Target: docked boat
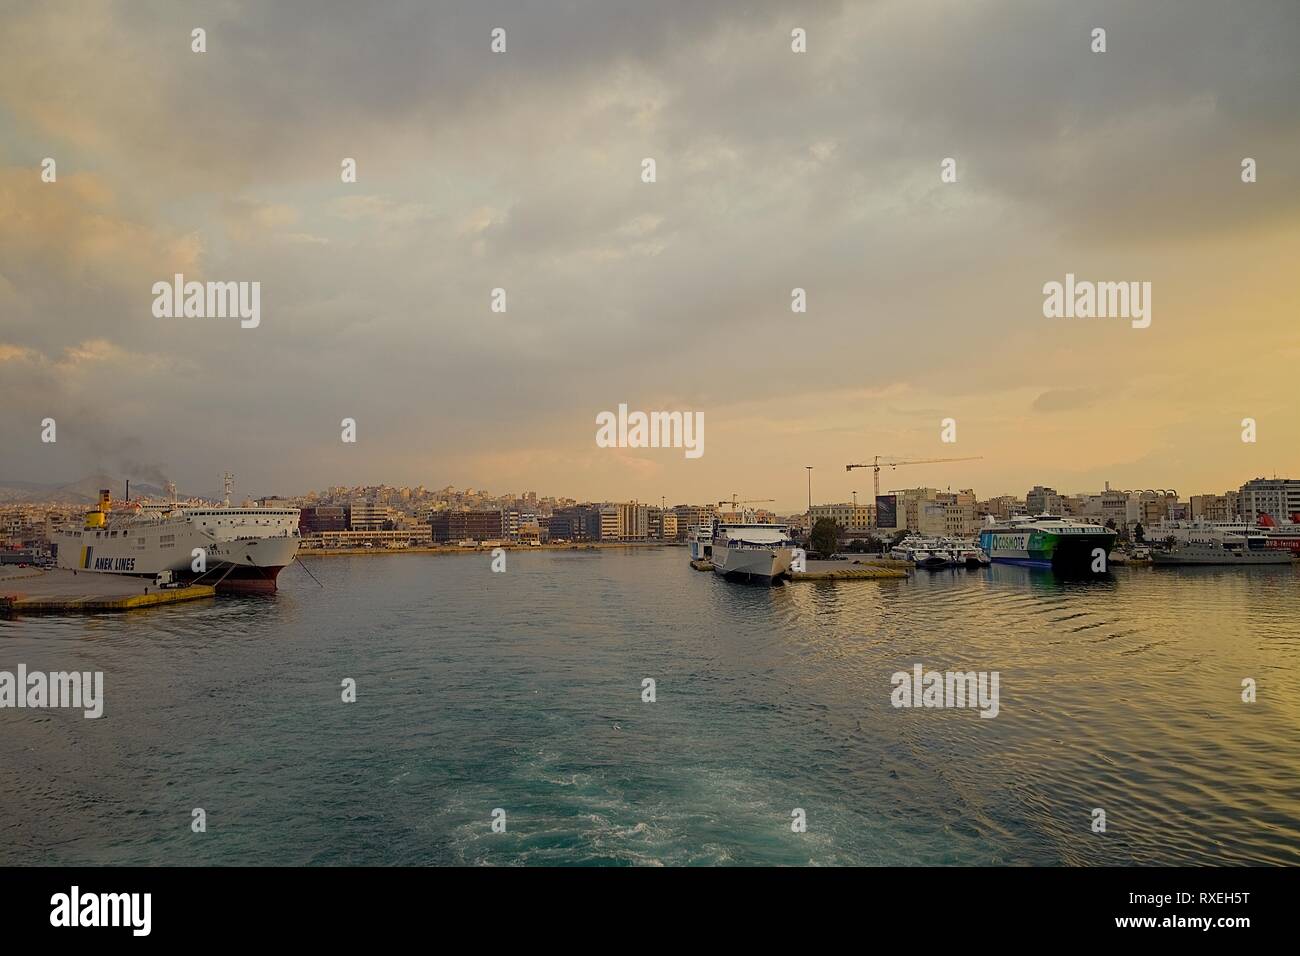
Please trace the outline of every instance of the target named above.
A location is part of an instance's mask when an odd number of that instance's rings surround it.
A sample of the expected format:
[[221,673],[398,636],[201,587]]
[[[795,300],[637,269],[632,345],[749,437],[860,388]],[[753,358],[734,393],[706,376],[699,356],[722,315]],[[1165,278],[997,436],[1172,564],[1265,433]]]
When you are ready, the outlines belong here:
[[1261,514],[1258,519],[1256,526],[1258,533],[1263,534],[1266,540],[1266,546],[1270,548],[1288,550],[1296,557],[1300,557],[1300,525],[1292,520],[1275,520],[1270,514]]
[[1182,527],[1160,526],[1163,544],[1153,548],[1151,552],[1152,563],[1159,566],[1178,565],[1214,565],[1245,566],[1290,564],[1294,558],[1290,548],[1272,545],[1268,533],[1248,528],[1232,529],[1216,524],[1191,522]]
[[710,561],[712,557],[712,545],[713,531],[711,526],[704,525],[690,527],[688,534],[688,541],[691,561]]
[[951,557],[955,566],[963,566],[974,569],[990,565],[991,561],[987,554],[979,547],[978,543],[972,540],[954,539],[943,539],[942,543],[943,547]]
[[1046,514],[1035,516],[1014,516],[1002,522],[991,517],[979,536],[980,546],[992,562],[1018,564],[1067,571],[1090,571],[1095,565],[1098,548],[1103,556],[1108,556],[1113,549],[1117,536],[1116,532],[1097,524]]
[[1265,548],[1286,552],[1300,558],[1300,524],[1288,521],[1279,522],[1265,513],[1254,523],[1239,519],[1231,521],[1218,521],[1205,519],[1179,520],[1167,520],[1148,529],[1147,536],[1150,541],[1182,543],[1189,540],[1216,541],[1220,536],[1249,537],[1257,547],[1261,538]]
[[710,560],[716,573],[725,577],[771,584],[789,572],[793,561],[795,547],[787,526],[754,522],[739,523],[715,521],[712,530]]
[[1151,556],[1151,549],[1144,545],[1134,545],[1126,549],[1118,548],[1110,553],[1109,560],[1112,565],[1147,565],[1152,563]]
[[941,541],[912,534],[901,539],[890,551],[890,558],[911,562],[919,569],[938,570],[950,567],[954,564],[954,558]]
[[110,491],[101,489],[97,507],[86,514],[83,528],[57,531],[52,538],[57,546],[57,567],[77,570],[155,578],[169,571],[171,579],[213,585],[223,591],[275,591],[277,574],[296,557],[300,544],[299,509],[283,508],[229,507],[229,478],[225,505],[134,505],[120,511],[112,511]]

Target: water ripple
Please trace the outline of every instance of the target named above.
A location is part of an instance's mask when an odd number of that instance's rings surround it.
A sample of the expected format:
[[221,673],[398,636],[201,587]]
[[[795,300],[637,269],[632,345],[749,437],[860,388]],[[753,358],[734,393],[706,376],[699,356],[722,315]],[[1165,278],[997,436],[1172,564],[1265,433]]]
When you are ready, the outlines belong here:
[[[681,549],[512,554],[507,574],[492,574],[484,557],[374,556],[314,560],[324,590],[291,567],[278,594],[122,615],[0,621],[0,668],[104,670],[108,703],[100,721],[61,711],[0,710],[0,863],[97,864],[915,864],[1300,864],[1300,644],[1295,635],[1296,574],[1291,568],[1177,572],[1122,568],[1104,581],[1068,581],[1023,568],[915,575],[904,581],[807,583],[774,588],[740,587],[688,569]],[[999,672],[999,712],[891,707],[892,674],[925,669]],[[190,832],[192,808],[207,810],[208,834]],[[341,703],[340,682],[357,681],[357,703]],[[1241,701],[1243,678],[1258,682],[1257,702]],[[655,679],[656,702],[642,703],[643,679]],[[1106,833],[1092,832],[1096,809],[1106,811]],[[506,832],[493,832],[494,809],[505,810]],[[807,832],[791,830],[796,809],[806,814]]]

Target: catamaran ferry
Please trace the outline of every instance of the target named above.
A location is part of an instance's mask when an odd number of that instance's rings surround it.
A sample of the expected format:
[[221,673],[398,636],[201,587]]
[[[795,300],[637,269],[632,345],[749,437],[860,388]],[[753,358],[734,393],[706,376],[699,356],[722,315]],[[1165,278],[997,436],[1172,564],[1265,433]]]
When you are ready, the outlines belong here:
[[990,516],[989,523],[980,531],[979,544],[993,562],[1018,564],[1062,570],[1086,571],[1093,567],[1097,550],[1108,556],[1117,538],[1116,532],[1099,525],[1048,514],[1035,516],[1014,516],[1002,523]]
[[132,505],[120,512],[112,512],[110,491],[101,489],[97,508],[87,513],[84,527],[56,532],[57,567],[95,572],[154,577],[169,572],[173,579],[212,585],[223,591],[275,591],[277,574],[295,558],[300,544],[299,509],[283,508],[229,507],[230,476],[227,476],[224,506]]

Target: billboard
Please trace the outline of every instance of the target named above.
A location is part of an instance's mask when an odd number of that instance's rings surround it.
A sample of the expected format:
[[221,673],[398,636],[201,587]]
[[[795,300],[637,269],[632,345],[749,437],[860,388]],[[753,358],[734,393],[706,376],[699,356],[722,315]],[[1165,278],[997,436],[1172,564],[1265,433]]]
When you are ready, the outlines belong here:
[[898,527],[897,501],[897,495],[877,495],[876,500],[876,525],[878,529],[894,529]]

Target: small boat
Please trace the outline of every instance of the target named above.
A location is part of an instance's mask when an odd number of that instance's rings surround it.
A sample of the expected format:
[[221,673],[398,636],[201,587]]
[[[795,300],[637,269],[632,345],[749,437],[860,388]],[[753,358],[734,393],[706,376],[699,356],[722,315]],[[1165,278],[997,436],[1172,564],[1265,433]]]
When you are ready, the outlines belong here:
[[952,556],[937,539],[930,539],[915,535],[908,535],[890,550],[890,557],[911,562],[918,568],[930,570],[938,570],[952,566],[954,561]]
[[701,525],[690,528],[688,535],[688,541],[691,561],[710,561],[712,556],[712,528],[707,525]]
[[974,569],[991,565],[991,561],[987,554],[973,541],[958,539],[946,539],[943,544],[952,557],[955,565]]

